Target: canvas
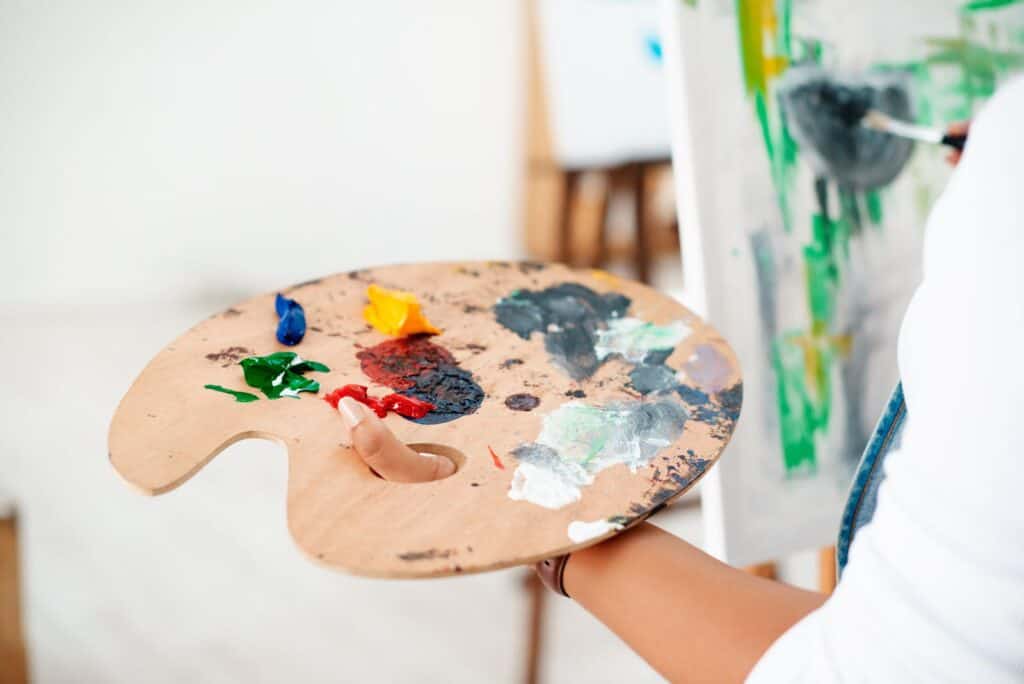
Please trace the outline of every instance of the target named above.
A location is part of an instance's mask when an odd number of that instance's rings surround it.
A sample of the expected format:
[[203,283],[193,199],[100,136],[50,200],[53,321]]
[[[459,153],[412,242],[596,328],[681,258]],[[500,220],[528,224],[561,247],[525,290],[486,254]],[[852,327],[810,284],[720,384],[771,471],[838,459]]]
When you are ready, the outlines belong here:
[[888,394],[898,380],[897,339],[901,317],[921,276],[921,249],[927,215],[950,174],[941,147],[910,143],[857,126],[844,133],[820,115],[827,96],[857,94],[892,116],[936,126],[970,118],[1000,83],[1024,66],[1024,5],[1018,0],[936,1],[664,0],[664,36],[688,305],[718,327],[738,352],[746,386],[743,413],[732,444],[704,487],[707,549],[736,564],[772,560],[789,552],[833,544],[852,473]]
[[670,144],[660,43],[658,39],[659,13],[658,0],[538,0],[540,50],[547,96],[551,110],[556,158],[563,166],[579,168],[616,165],[626,161],[668,158]]

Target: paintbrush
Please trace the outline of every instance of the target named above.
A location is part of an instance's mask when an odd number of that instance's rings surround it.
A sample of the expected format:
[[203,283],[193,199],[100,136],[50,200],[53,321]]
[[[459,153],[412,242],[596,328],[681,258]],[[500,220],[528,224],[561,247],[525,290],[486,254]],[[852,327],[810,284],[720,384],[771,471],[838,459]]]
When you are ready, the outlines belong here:
[[780,80],[778,86],[779,100],[794,137],[817,175],[834,180],[839,186],[848,190],[865,191],[883,187],[895,179],[911,156],[913,145],[909,140],[881,134],[860,124],[868,111],[878,110],[900,119],[912,118],[912,107],[906,75],[900,72],[874,73],[843,79],[815,65],[801,65],[790,68]]
[[882,112],[870,108],[864,115],[861,121],[861,125],[870,129],[887,133],[903,138],[936,144],[946,145],[957,150],[963,150],[967,139],[967,134],[951,134],[938,129],[913,124],[893,118]]

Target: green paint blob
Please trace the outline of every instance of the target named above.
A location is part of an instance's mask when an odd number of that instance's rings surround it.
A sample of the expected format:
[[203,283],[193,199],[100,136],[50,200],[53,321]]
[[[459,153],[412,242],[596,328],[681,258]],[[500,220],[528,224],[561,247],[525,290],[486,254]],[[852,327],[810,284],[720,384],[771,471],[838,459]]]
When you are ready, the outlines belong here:
[[320,386],[318,382],[302,375],[306,371],[329,372],[329,368],[321,363],[301,360],[295,352],[278,352],[262,357],[249,357],[240,361],[247,385],[260,389],[268,399],[277,399],[281,397],[297,397],[300,392],[318,393]]
[[256,395],[246,392],[233,390],[219,385],[211,384],[205,384],[204,388],[233,396],[238,403],[248,403],[256,401],[259,399]]

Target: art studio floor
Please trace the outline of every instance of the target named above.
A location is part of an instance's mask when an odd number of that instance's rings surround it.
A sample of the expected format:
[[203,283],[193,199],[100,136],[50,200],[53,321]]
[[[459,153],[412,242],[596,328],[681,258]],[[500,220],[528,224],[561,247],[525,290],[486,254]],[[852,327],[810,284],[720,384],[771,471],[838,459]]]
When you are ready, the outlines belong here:
[[[33,681],[45,683],[270,682],[517,682],[522,680],[528,604],[522,569],[453,579],[406,582],[368,580],[332,573],[308,563],[292,545],[284,523],[285,454],[274,444],[250,441],[232,447],[181,489],[156,499],[130,491],[106,462],[106,430],[116,402],[148,358],[181,331],[219,307],[220,302],[173,308],[4,312],[0,353],[21,362],[9,365],[2,405],[6,417],[0,464],[0,488],[17,501],[20,511],[24,621]],[[614,636],[569,600],[551,600],[544,645],[543,680],[550,682],[652,682],[661,680]],[[697,508],[675,513],[696,539],[699,534]]]

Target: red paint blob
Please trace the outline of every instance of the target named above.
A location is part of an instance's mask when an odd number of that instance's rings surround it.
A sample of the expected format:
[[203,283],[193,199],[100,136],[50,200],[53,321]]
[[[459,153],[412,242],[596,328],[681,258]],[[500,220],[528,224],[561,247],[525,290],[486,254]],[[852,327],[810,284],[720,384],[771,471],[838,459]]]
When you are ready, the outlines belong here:
[[376,383],[390,387],[396,390],[406,390],[415,386],[415,378],[428,371],[436,369],[440,365],[456,365],[455,359],[447,350],[430,342],[426,336],[412,336],[384,342],[358,352],[356,356],[360,361],[363,372]]
[[416,398],[393,393],[380,398],[369,396],[367,387],[362,385],[350,384],[334,390],[323,397],[326,402],[336,409],[340,400],[344,397],[349,397],[371,408],[379,417],[384,418],[390,410],[409,418],[421,418],[434,409],[433,404]]
[[498,456],[490,446],[488,446],[488,449],[492,458],[493,464],[498,468],[504,470],[505,468],[503,464]]

